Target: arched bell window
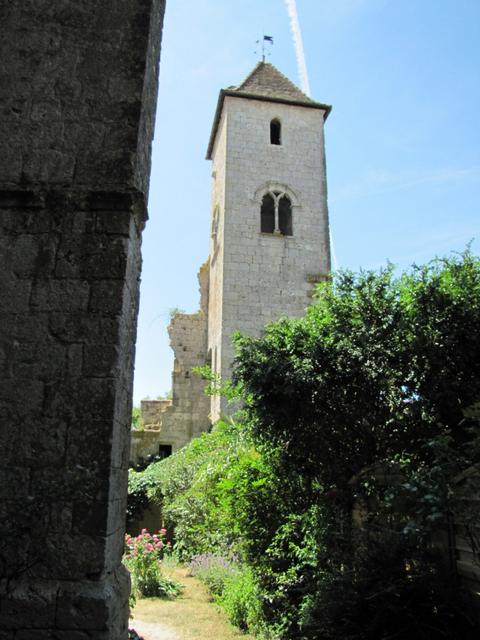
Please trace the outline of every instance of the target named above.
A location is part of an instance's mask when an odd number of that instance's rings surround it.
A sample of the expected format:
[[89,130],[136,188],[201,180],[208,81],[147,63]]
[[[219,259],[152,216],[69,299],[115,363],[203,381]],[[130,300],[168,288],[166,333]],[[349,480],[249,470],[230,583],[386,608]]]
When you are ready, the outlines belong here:
[[281,235],[287,235],[289,236],[293,234],[292,229],[292,209],[291,202],[288,196],[284,194],[279,198],[278,205],[278,224]]
[[279,120],[275,118],[270,123],[270,140],[271,144],[276,145],[281,145],[281,124]]
[[289,196],[283,192],[277,191],[273,191],[267,193],[263,196],[260,215],[261,219],[261,232],[289,236],[293,235],[292,214],[292,205]]
[[275,227],[275,201],[273,195],[268,192],[263,198],[261,208],[261,231],[265,233],[274,233]]

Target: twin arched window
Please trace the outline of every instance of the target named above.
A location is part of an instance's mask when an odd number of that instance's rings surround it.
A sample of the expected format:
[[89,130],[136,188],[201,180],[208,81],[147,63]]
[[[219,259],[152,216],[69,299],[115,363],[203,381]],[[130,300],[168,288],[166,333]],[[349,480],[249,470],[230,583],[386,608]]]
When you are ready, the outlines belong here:
[[287,236],[293,235],[292,224],[292,207],[290,198],[283,192],[273,191],[265,194],[262,200],[261,209],[261,232],[266,233],[279,234]]

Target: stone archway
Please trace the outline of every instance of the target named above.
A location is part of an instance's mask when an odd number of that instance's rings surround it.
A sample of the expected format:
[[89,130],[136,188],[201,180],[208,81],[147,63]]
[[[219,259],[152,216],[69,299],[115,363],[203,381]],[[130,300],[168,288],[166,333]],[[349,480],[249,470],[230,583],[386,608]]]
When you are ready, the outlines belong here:
[[141,232],[145,223],[164,0],[119,0],[113,3],[94,0],[20,0],[3,2],[0,11],[2,34],[0,57],[0,335],[0,639],[5,640],[86,640],[90,639],[121,640],[127,637],[129,579],[121,564],[123,546],[134,349],[138,303]]

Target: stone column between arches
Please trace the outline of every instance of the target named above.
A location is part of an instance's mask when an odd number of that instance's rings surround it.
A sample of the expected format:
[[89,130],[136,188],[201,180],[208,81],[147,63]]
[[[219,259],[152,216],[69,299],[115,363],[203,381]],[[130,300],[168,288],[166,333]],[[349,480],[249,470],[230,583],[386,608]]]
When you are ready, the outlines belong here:
[[20,0],[0,6],[0,144],[0,640],[127,640],[129,577],[122,565],[134,350],[139,285],[141,233],[145,224],[164,0],[118,0],[114,3],[85,0],[54,2]]

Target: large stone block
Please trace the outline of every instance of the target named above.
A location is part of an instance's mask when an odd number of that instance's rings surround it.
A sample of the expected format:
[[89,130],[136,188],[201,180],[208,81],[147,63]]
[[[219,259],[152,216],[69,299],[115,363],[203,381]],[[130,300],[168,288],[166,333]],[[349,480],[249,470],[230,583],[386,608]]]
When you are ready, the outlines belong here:
[[57,601],[57,593],[58,585],[54,583],[38,583],[24,578],[18,581],[14,589],[10,590],[7,595],[3,597],[0,610],[0,629],[54,629]]
[[57,628],[63,630],[92,630],[105,631],[110,628],[118,633],[118,635],[111,634],[111,639],[125,637],[128,624],[128,609],[124,607],[128,600],[130,585],[130,579],[127,570],[120,566],[115,572],[109,575],[103,580],[84,583],[80,589],[74,583],[61,588],[58,595],[58,607],[55,620]]

